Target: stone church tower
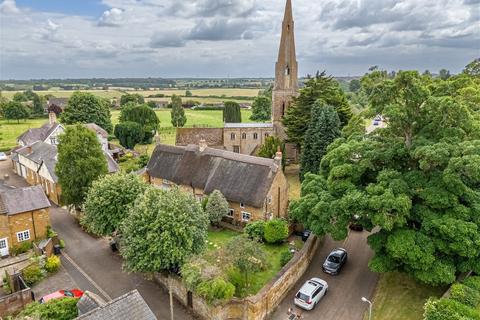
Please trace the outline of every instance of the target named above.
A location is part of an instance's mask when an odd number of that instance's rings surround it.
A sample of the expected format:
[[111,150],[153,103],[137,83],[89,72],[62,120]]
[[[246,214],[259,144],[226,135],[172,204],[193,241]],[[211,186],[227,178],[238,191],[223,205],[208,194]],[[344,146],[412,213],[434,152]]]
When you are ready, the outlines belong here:
[[[278,58],[275,69],[275,82],[272,94],[272,119],[276,134],[279,137],[284,141],[287,137],[284,127],[282,123],[282,119],[291,103],[293,98],[298,95],[298,64],[296,60],[296,56],[294,32],[294,24],[291,0],[287,0],[282,28],[282,32]],[[286,145],[287,157],[292,160],[296,160],[298,156],[294,146],[292,145]]]

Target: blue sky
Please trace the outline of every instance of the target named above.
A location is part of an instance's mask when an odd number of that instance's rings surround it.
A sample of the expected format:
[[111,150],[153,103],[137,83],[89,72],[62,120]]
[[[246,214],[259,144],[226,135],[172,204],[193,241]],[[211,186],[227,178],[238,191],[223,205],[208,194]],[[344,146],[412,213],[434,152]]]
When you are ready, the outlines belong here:
[[[272,77],[277,55],[285,0],[0,0],[0,79],[111,77]],[[429,70],[434,73],[445,67],[455,73],[461,71],[466,64],[480,56],[480,0],[293,0],[299,71],[301,76],[321,70],[336,76],[363,75],[373,64],[388,70]]]

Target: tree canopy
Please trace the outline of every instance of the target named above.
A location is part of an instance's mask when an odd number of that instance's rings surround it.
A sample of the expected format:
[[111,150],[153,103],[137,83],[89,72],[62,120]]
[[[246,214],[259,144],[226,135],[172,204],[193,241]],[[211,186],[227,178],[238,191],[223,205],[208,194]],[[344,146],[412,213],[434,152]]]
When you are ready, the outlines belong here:
[[25,120],[29,117],[30,113],[30,111],[28,107],[24,106],[21,102],[15,101],[9,101],[5,106],[3,110],[3,115],[5,119],[10,120],[16,120],[18,124],[21,120]]
[[309,78],[305,84],[305,87],[300,90],[300,94],[293,102],[291,106],[287,109],[283,122],[286,128],[289,141],[296,144],[302,148],[305,138],[305,134],[308,128],[312,108],[317,100],[322,100],[322,102],[335,108],[340,119],[341,127],[345,126],[352,116],[352,112],[345,94],[336,80],[323,73],[317,73],[315,77]]
[[282,151],[282,168],[283,166],[284,168],[286,159],[285,144],[280,138],[272,136],[266,137],[264,142],[260,147],[257,154],[260,157],[271,159],[275,157],[278,150]]
[[226,101],[224,104],[223,115],[223,119],[225,123],[241,123],[242,121],[241,111],[240,106],[237,102],[233,101]]
[[255,121],[267,121],[271,120],[271,111],[272,105],[271,98],[270,98],[263,96],[256,96],[252,105],[252,114],[250,118],[250,120]]
[[129,103],[138,104],[144,104],[145,102],[144,97],[141,95],[136,93],[134,94],[126,94],[121,96],[120,102],[120,106],[124,107],[123,106]]
[[61,121],[66,125],[80,123],[85,124],[90,123],[94,123],[111,133],[113,129],[111,121],[111,115],[109,106],[109,102],[90,93],[80,92],[74,92],[68,101],[68,103],[64,111],[61,116]]
[[184,127],[187,121],[187,120],[183,106],[181,97],[176,95],[173,95],[171,99],[172,99],[171,106],[171,122],[173,126],[177,128],[180,127]]
[[62,202],[66,205],[72,205],[79,207],[83,204],[88,190],[94,181],[100,177],[108,173],[107,162],[96,134],[80,124],[72,127],[67,127],[64,133],[59,136],[58,155],[58,161],[56,165],[55,171],[62,189]]
[[215,189],[208,197],[208,201],[206,207],[206,211],[209,217],[210,223],[216,223],[220,222],[223,217],[228,214],[229,208],[229,204],[221,192]]
[[158,129],[160,122],[154,110],[151,109],[148,105],[144,104],[139,105],[132,103],[128,103],[122,107],[119,119],[120,123],[133,122],[138,123],[143,129],[144,133],[142,143],[148,144],[151,143],[152,139],[155,135]]
[[301,157],[300,176],[301,180],[303,180],[306,173],[318,173],[320,162],[326,152],[327,148],[335,139],[340,137],[340,121],[338,115],[333,107],[324,105],[321,101],[317,100],[312,110],[310,123],[305,136],[305,140],[303,150]]
[[114,134],[115,136],[123,147],[134,151],[135,146],[143,141],[144,141],[144,137],[145,133],[143,128],[140,124],[135,122],[128,121],[120,123],[115,126]]
[[[406,272],[422,282],[436,285],[454,282],[457,273],[469,270],[480,272],[480,217],[478,213],[480,202],[480,126],[479,119],[470,105],[455,97],[462,89],[459,81],[465,85],[468,81],[461,80],[464,75],[434,82],[413,71],[398,72],[394,79],[385,78],[372,85],[369,97],[370,115],[382,114],[387,126],[364,135],[357,134],[337,140],[329,147],[320,165],[319,174],[307,174],[302,186],[302,198],[291,205],[291,215],[319,235],[328,234],[339,241],[347,236],[349,224],[355,215],[359,217],[359,223],[370,230],[377,226],[379,231],[370,236],[368,242],[375,253],[369,264],[372,271],[383,272],[396,270]],[[453,94],[444,95],[445,91]]]
[[126,217],[135,200],[143,194],[147,188],[147,184],[142,181],[137,175],[133,174],[120,174],[107,175],[93,182],[92,186],[89,190],[85,201],[84,214],[81,223],[91,232],[100,236],[107,236],[118,230],[120,224]]
[[207,236],[208,218],[198,202],[194,199],[192,195],[181,191],[177,187],[170,190],[162,190],[150,187],[135,203],[121,227],[122,240],[121,247],[121,253],[125,260],[124,266],[130,271],[151,272],[157,272],[163,270],[169,270],[181,266],[189,256],[200,253],[204,247]]

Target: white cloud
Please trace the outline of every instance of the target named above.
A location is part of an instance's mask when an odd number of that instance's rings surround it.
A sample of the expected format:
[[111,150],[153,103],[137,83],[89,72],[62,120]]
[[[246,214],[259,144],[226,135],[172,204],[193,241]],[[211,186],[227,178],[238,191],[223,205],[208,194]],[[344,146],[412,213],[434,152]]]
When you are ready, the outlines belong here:
[[[2,16],[2,57],[0,68],[4,78],[159,76],[166,77],[193,76],[272,76],[278,49],[284,6],[284,1],[270,0],[102,0],[109,9],[95,16],[81,16],[37,11],[17,6],[13,0],[4,0],[0,5]],[[293,1],[300,74],[314,73],[318,69],[337,75],[362,74],[372,65],[393,69],[428,69],[435,71],[445,67],[456,72],[478,55],[478,47],[480,26],[477,0],[342,0],[325,0],[319,1],[297,0]]]

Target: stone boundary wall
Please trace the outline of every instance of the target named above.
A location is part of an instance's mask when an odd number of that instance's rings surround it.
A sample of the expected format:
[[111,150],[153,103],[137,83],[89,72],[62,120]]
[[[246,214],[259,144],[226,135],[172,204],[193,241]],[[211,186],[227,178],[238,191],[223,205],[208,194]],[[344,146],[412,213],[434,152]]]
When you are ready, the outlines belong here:
[[295,254],[291,261],[281,269],[277,276],[266,285],[262,289],[258,294],[242,299],[235,298],[225,304],[217,306],[209,306],[202,298],[190,293],[190,302],[189,299],[189,292],[179,277],[175,276],[168,277],[162,274],[158,273],[154,275],[155,280],[166,288],[170,287],[174,296],[184,305],[191,310],[198,316],[203,319],[210,320],[262,320],[267,318],[276,308],[303,275],[310,263],[321,241],[321,240],[312,235],[306,242],[303,248]]

